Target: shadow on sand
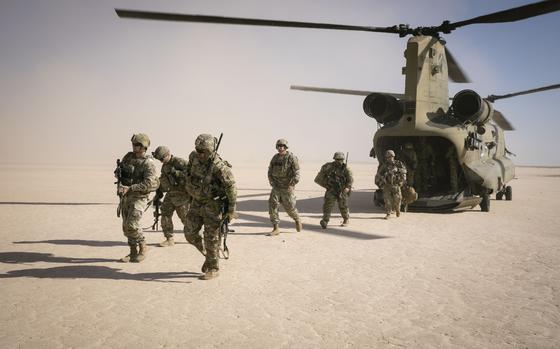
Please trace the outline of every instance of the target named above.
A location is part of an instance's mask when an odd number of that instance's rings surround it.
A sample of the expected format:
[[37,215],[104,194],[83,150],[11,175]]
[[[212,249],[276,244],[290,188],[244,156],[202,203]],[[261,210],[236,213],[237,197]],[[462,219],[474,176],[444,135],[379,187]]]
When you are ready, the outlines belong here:
[[59,279],[98,279],[121,280],[144,281],[181,283],[191,283],[191,281],[182,281],[168,280],[171,279],[198,278],[202,274],[190,272],[165,272],[143,273],[132,274],[124,272],[120,269],[103,266],[65,266],[63,267],[57,267],[41,269],[27,269],[10,271],[5,274],[0,274],[0,278],[14,278],[21,277]]
[[37,262],[60,263],[71,263],[73,264],[82,263],[115,262],[115,259],[87,258],[59,257],[53,256],[55,255],[49,253],[27,252],[4,252],[0,254],[0,263],[17,264],[33,263]]
[[123,246],[127,246],[127,243],[123,241],[106,241],[84,240],[71,239],[65,240],[64,238],[60,240],[49,240],[27,241],[14,241],[13,244],[44,244],[67,245],[78,245],[94,247],[106,247]]
[[82,203],[72,202],[0,202],[0,205],[32,205],[63,206],[76,206],[97,205],[118,205],[115,203],[90,203],[86,202]]

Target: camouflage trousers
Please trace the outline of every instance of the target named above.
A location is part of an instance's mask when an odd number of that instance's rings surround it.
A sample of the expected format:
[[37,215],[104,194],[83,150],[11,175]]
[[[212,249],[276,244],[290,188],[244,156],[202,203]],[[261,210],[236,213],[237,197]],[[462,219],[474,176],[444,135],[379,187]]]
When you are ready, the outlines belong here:
[[299,220],[298,212],[296,206],[296,198],[293,192],[286,188],[281,188],[273,187],[271,191],[268,203],[269,203],[269,213],[270,219],[273,224],[277,224],[281,221],[279,219],[278,210],[281,203],[287,213],[291,218],[295,220]]
[[393,211],[400,212],[400,208],[402,200],[402,195],[400,186],[384,186],[383,191],[383,195],[385,211],[388,215]]
[[204,202],[193,200],[188,211],[184,228],[185,237],[188,242],[198,247],[197,248],[202,249],[202,239],[200,235],[201,228],[204,227],[203,233],[204,239],[204,246],[206,250],[205,262],[203,266],[208,271],[219,271],[219,256],[218,252],[220,243],[219,230],[221,224],[222,218],[220,203],[216,201],[211,200]]
[[338,206],[343,219],[349,219],[349,211],[347,203],[348,199],[348,193],[342,193],[339,195],[327,190],[324,197],[323,212],[323,216],[322,221],[329,222],[331,214],[332,209],[335,203],[338,203]]
[[128,239],[129,245],[136,245],[144,241],[144,237],[141,225],[140,224],[143,213],[147,206],[148,196],[133,196],[125,195],[123,199],[121,208],[122,224],[122,229],[124,234]]
[[164,235],[167,238],[173,237],[173,224],[172,217],[174,212],[177,212],[177,214],[184,226],[186,223],[186,217],[190,201],[190,197],[187,193],[183,192],[168,192],[165,196],[161,208],[161,224]]

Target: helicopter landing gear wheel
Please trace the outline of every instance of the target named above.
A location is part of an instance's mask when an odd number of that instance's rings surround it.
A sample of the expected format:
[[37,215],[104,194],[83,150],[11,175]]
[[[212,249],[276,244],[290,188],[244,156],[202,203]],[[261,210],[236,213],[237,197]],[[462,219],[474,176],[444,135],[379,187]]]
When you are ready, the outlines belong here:
[[480,203],[480,207],[482,212],[489,212],[490,208],[490,198],[488,193],[484,193],[483,195],[482,193],[482,200]]
[[505,191],[505,196],[506,200],[511,201],[512,199],[512,187],[510,186],[506,186]]
[[502,200],[504,195],[504,192],[500,191],[496,193],[496,200]]

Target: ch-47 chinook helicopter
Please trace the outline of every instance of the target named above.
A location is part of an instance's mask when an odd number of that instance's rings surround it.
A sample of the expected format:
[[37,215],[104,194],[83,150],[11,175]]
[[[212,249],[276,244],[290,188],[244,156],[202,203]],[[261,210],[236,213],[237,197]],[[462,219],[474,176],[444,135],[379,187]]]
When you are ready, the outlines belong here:
[[405,77],[405,94],[373,92],[300,86],[291,86],[292,89],[366,96],[363,105],[365,113],[382,125],[374,135],[371,155],[383,161],[385,150],[394,149],[398,158],[404,156],[405,148],[430,154],[430,159],[425,159],[428,173],[416,177],[413,184],[420,197],[409,207],[422,210],[450,210],[480,205],[482,211],[490,211],[490,194],[495,194],[497,199],[512,200],[512,189],[508,184],[514,177],[515,168],[509,157],[510,153],[505,146],[504,131],[514,129],[502,114],[493,108],[493,102],[500,99],[557,88],[559,84],[499,96],[493,95],[483,98],[472,90],[459,91],[450,101],[448,93],[448,79],[457,82],[468,82],[466,75],[445,46],[445,42],[440,34],[448,34],[457,28],[472,24],[512,22],[560,10],[560,0],[547,0],[453,23],[447,20],[438,26],[412,28],[406,24],[387,27],[370,27],[334,24],[167,13],[116,9],[118,16],[124,18],[244,25],[341,30],[376,32],[398,34],[401,38],[410,35],[405,52],[406,64],[403,73]]

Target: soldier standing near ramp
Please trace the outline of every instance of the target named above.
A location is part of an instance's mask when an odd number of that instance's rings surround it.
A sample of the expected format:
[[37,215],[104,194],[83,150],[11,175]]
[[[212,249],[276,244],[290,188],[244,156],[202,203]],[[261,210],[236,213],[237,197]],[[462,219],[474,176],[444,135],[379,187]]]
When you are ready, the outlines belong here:
[[166,193],[161,208],[161,224],[165,240],[158,245],[165,247],[174,245],[172,215],[176,211],[184,226],[186,222],[186,217],[190,201],[190,197],[185,189],[185,185],[186,173],[188,162],[182,158],[172,155],[168,147],[164,146],[159,146],[152,154],[157,159],[162,162],[159,191],[160,189],[162,193]]
[[159,183],[153,158],[145,154],[150,144],[149,137],[145,134],[140,133],[133,135],[131,140],[133,151],[127,153],[119,164],[115,173],[117,175],[119,185],[117,191],[121,200],[119,207],[123,222],[122,227],[124,234],[128,239],[128,244],[130,248],[130,253],[126,256],[120,259],[121,262],[140,262],[145,259],[147,250],[145,240],[140,223],[143,213],[147,205],[149,193],[154,191],[158,188]]
[[330,218],[331,212],[335,202],[337,202],[343,219],[342,226],[349,225],[349,212],[347,203],[353,182],[353,178],[352,173],[344,162],[345,158],[343,152],[336,152],[333,157],[335,161],[324,164],[315,178],[315,182],[326,189],[323,207],[323,216],[320,224],[323,229],[326,229]]
[[385,163],[380,165],[375,179],[376,185],[383,189],[383,195],[386,215],[385,219],[389,218],[392,211],[396,211],[396,216],[400,217],[400,209],[402,197],[401,188],[406,181],[406,173],[407,173],[405,165],[400,161],[395,159],[395,154],[393,150],[387,150],[385,156]]
[[276,148],[278,153],[274,155],[270,162],[268,170],[268,176],[269,182],[272,187],[271,193],[269,199],[269,211],[270,219],[273,225],[273,230],[267,235],[274,236],[279,235],[279,217],[278,212],[279,206],[281,203],[288,215],[295,221],[296,227],[296,231],[300,232],[302,228],[302,224],[296,206],[296,198],[294,194],[295,185],[299,182],[299,163],[297,157],[288,151],[288,142],[284,139],[279,139],[276,143]]
[[[188,212],[184,231],[187,241],[195,246],[199,251],[205,255],[205,261],[202,267],[202,272],[206,274],[201,278],[207,280],[217,277],[219,269],[219,245],[220,241],[219,230],[225,218],[233,222],[236,204],[236,190],[235,181],[229,164],[217,155],[217,141],[211,134],[201,134],[196,138],[195,145],[196,151],[190,154],[186,180],[186,190],[192,198],[191,206]],[[199,232],[203,226],[204,246]],[[223,212],[223,207],[227,207],[227,211]]]

